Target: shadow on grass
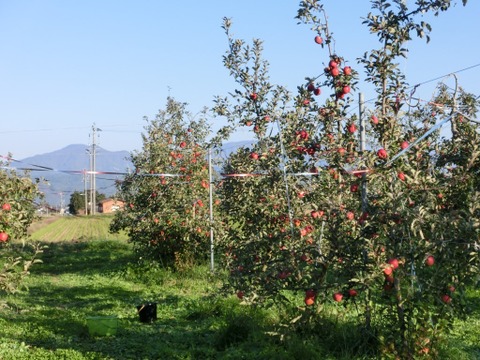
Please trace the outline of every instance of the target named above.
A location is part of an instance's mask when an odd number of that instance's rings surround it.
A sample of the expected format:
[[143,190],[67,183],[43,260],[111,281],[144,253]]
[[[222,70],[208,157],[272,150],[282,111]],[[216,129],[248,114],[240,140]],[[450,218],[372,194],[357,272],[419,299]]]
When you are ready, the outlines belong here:
[[58,275],[66,273],[80,273],[86,275],[93,274],[106,271],[111,272],[123,269],[128,263],[134,260],[134,256],[131,249],[127,243],[119,241],[96,240],[94,241],[82,241],[78,240],[69,242],[42,242],[46,247],[41,257],[44,263],[31,269],[33,274]]

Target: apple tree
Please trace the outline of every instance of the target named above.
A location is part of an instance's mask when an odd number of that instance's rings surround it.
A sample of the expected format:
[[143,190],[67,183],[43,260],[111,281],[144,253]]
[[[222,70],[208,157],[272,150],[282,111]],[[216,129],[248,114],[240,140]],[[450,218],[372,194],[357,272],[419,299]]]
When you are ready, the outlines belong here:
[[[419,1],[409,7],[402,1],[372,0],[372,10],[363,22],[378,38],[381,47],[367,52],[358,61],[359,69],[333,50],[333,40],[323,5],[318,0],[301,1],[297,19],[311,25],[315,35],[311,45],[327,51],[320,75],[307,77],[294,97],[284,87],[271,85],[268,78],[268,63],[262,59],[262,42],[256,39],[251,46],[232,36],[230,19],[223,20],[230,47],[223,62],[240,87],[226,97],[216,97],[215,112],[228,120],[228,125],[219,132],[219,138],[226,137],[239,127],[250,127],[255,140],[251,146],[242,148],[230,157],[224,168],[226,177],[221,189],[227,226],[223,244],[230,273],[229,284],[240,298],[251,301],[290,301],[292,293],[301,292],[306,307],[303,317],[314,319],[327,302],[342,302],[346,308],[362,306],[362,321],[367,334],[377,342],[383,355],[408,359],[421,355],[436,356],[436,349],[463,306],[462,293],[474,273],[478,273],[479,220],[478,197],[479,129],[475,116],[479,100],[456,86],[453,92],[440,85],[434,101],[422,102],[411,92],[398,64],[400,58],[407,56],[405,44],[414,34],[429,39],[431,26],[417,18],[426,13],[437,15],[451,6],[451,1]],[[362,65],[366,83],[373,85],[377,94],[374,108],[362,115],[362,124],[350,108]],[[451,137],[441,136],[441,124],[451,124]],[[364,130],[366,146],[359,144],[359,132]]]
[[37,186],[29,177],[20,175],[13,169],[8,166],[9,162],[1,162],[2,168],[0,171],[0,218],[0,261],[2,268],[0,271],[0,291],[11,293],[17,291],[23,277],[27,275],[31,265],[40,261],[37,257],[42,251],[42,248],[38,246],[33,246],[33,255],[25,255],[19,256],[13,255],[11,241],[24,240],[27,236],[27,230],[29,226],[35,218],[35,206],[34,201],[41,196]]
[[137,251],[139,258],[153,261],[178,268],[189,266],[196,261],[206,258],[208,251],[210,230],[209,209],[209,180],[206,138],[210,131],[203,112],[194,117],[186,110],[186,105],[168,97],[165,110],[160,110],[154,120],[147,119],[146,131],[143,135],[143,150],[132,153],[131,160],[135,169],[131,174],[126,176],[119,186],[119,197],[125,201],[125,208],[121,211],[117,212],[111,226],[111,231],[126,230]]

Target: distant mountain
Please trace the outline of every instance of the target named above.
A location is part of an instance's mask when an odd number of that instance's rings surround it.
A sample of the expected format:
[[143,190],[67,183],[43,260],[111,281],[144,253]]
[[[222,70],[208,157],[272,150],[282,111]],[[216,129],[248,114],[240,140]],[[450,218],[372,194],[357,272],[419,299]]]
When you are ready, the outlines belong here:
[[[40,183],[40,190],[45,193],[46,201],[53,206],[60,206],[62,199],[65,205],[69,203],[71,193],[75,191],[83,192],[85,187],[84,177],[81,172],[85,170],[90,170],[90,156],[86,149],[90,148],[86,145],[80,144],[73,144],[59,150],[44,154],[37,155],[23,159],[18,163],[11,164],[18,168],[26,168],[31,169],[31,178],[38,178],[46,180]],[[97,146],[96,153],[96,171],[107,172],[115,172],[124,173],[133,167],[129,159],[131,154],[127,151],[109,151]],[[100,174],[96,176],[96,188],[98,192],[110,196],[116,192],[115,184],[115,180],[124,177],[120,175],[108,175]],[[90,176],[87,174],[87,188],[90,189]]]
[[[40,183],[40,189],[45,195],[45,200],[52,206],[59,208],[63,200],[63,205],[67,206],[70,200],[70,195],[75,191],[84,192],[85,184],[90,190],[90,177],[87,173],[86,185],[81,171],[90,170],[90,155],[87,151],[89,146],[81,144],[73,144],[55,151],[26,158],[12,164],[15,168],[24,169],[30,169],[31,177],[45,180]],[[109,151],[97,146],[95,171],[104,172],[124,173],[133,170],[133,166],[130,160],[130,151]],[[124,178],[122,174],[97,174],[96,179],[96,188],[98,192],[110,197],[116,193],[115,180]],[[220,156],[225,159],[240,147],[252,147],[253,141],[233,141],[223,144]]]

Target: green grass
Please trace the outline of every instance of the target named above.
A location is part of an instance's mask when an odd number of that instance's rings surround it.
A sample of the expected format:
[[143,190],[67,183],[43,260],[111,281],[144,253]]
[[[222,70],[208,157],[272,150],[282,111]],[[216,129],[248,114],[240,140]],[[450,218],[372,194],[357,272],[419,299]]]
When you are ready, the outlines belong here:
[[[0,359],[192,359],[373,359],[365,345],[364,339],[351,317],[333,317],[306,331],[295,331],[290,327],[280,327],[284,315],[274,307],[264,310],[241,305],[236,297],[219,295],[220,279],[210,273],[208,266],[200,266],[185,272],[172,272],[157,267],[141,268],[130,265],[135,261],[130,244],[120,239],[108,240],[92,239],[83,233],[76,240],[45,242],[48,247],[42,257],[45,263],[35,265],[26,280],[29,290],[0,298]],[[470,318],[458,322],[440,358],[445,359],[480,359],[480,318],[479,289],[469,291],[472,308]],[[114,315],[119,317],[119,328],[116,336],[100,337],[89,336],[85,318],[97,315]],[[136,306],[147,301],[156,301],[158,320],[151,324],[140,323]],[[62,219],[47,226],[59,225],[59,221],[85,229],[98,224],[102,219]],[[84,226],[77,221],[92,222],[90,226]]]
[[126,240],[127,236],[123,233],[117,234],[113,234],[109,233],[108,226],[112,220],[112,216],[106,215],[99,215],[97,216],[86,217],[74,216],[66,216],[54,218],[54,221],[47,224],[31,234],[32,240],[49,241],[63,241],[89,239],[98,240]]

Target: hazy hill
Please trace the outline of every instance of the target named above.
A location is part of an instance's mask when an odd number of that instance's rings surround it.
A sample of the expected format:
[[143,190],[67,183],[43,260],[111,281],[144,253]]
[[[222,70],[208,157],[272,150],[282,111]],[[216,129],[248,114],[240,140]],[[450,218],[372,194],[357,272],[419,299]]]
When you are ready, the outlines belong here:
[[[90,157],[86,150],[89,146],[81,144],[73,144],[61,149],[48,153],[36,155],[28,158],[22,159],[20,163],[15,163],[11,166],[22,168],[26,167],[32,169],[37,169],[31,171],[31,177],[45,179],[46,184],[42,182],[40,188],[45,194],[47,202],[53,206],[59,206],[63,195],[64,204],[69,204],[70,194],[75,191],[83,192],[85,186],[83,173],[78,174],[66,173],[63,171],[77,171],[90,170]],[[109,151],[97,146],[96,167],[96,171],[115,172],[127,172],[132,166],[129,160],[130,153],[127,151]],[[123,177],[119,175],[105,175],[101,174],[96,176],[96,187],[99,193],[103,193],[109,196],[115,194],[115,179]],[[41,171],[43,166],[54,169],[52,170]],[[90,189],[89,179],[86,187]]]
[[[90,156],[87,150],[89,146],[81,144],[73,144],[52,152],[33,156],[23,159],[18,163],[14,163],[11,165],[20,168],[27,168],[31,169],[31,177],[36,178],[45,179],[45,183],[42,182],[40,186],[41,191],[45,193],[46,200],[52,207],[59,207],[63,197],[63,204],[68,205],[70,198],[70,194],[75,191],[83,192],[85,186],[83,174],[79,173],[65,173],[69,171],[80,172],[84,170],[90,170]],[[134,169],[130,161],[130,152],[126,151],[109,151],[97,146],[96,167],[96,171],[125,173]],[[110,196],[114,195],[116,191],[115,184],[115,179],[122,179],[123,175],[114,175],[100,174],[96,176],[96,188],[98,192]],[[240,147],[252,145],[252,141],[234,141],[225,143],[219,155],[221,159],[226,159],[229,155]],[[87,189],[90,189],[90,180],[87,174]],[[41,167],[46,167],[54,170],[42,169]]]

